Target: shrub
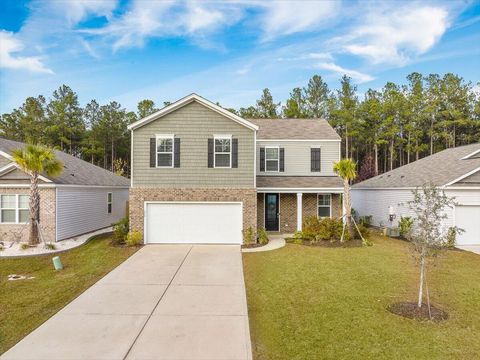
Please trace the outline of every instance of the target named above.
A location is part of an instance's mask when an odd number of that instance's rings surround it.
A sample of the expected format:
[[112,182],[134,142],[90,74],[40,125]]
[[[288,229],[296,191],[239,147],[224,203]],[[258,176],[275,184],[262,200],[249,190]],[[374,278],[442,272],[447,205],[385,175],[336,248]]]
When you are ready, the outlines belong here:
[[456,236],[458,231],[454,228],[450,227],[448,230],[447,238],[447,242],[446,245],[448,249],[454,249],[456,244]]
[[[320,219],[315,216],[304,219],[303,230],[301,233],[302,238],[311,242],[324,241],[335,241],[340,240],[342,233],[343,227],[343,223],[341,219],[335,218],[326,218]],[[345,233],[345,239],[348,239],[348,235]]]
[[253,242],[254,237],[253,236],[253,231],[252,227],[247,228],[249,229],[243,230],[243,240],[245,245],[251,245]]
[[120,245],[125,243],[127,235],[128,235],[129,231],[129,217],[125,217],[118,222],[114,224],[113,225],[113,235],[111,243],[114,245]]
[[56,246],[55,245],[51,243],[47,243],[46,245],[45,243],[45,249],[51,250],[55,250],[56,248]]
[[404,238],[408,237],[409,234],[412,228],[414,220],[410,217],[408,216],[404,217],[402,216],[399,221],[399,232],[400,236]]
[[138,231],[133,230],[128,233],[125,239],[125,242],[127,246],[137,246],[142,244],[143,239],[142,234]]
[[258,228],[257,231],[257,235],[258,243],[262,245],[264,245],[268,243],[269,241],[267,233],[265,229],[266,228]]
[[373,217],[371,216],[373,215],[369,215],[365,216],[361,216],[359,219],[359,224],[362,225],[367,226],[371,226]]

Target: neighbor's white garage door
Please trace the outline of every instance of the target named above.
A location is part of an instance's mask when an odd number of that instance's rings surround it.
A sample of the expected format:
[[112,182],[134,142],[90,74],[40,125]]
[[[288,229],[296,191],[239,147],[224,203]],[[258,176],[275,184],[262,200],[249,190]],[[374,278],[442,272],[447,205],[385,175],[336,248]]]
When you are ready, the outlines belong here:
[[146,203],[146,222],[146,243],[194,243],[237,244],[242,244],[242,203],[222,203],[218,202],[204,203],[194,203],[162,202],[160,203]]
[[455,220],[456,226],[465,230],[466,231],[458,236],[457,241],[457,245],[480,245],[480,205],[472,206],[461,205],[455,207]]

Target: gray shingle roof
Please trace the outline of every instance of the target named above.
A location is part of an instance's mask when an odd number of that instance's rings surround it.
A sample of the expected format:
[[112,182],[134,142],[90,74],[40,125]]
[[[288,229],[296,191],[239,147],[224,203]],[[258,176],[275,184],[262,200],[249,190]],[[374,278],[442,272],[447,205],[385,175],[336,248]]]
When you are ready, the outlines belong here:
[[336,176],[257,176],[257,188],[329,188],[343,188],[343,184],[342,179]]
[[249,121],[259,126],[259,129],[257,135],[257,139],[298,139],[302,140],[315,139],[340,140],[339,136],[326,120],[322,119],[249,119]]
[[[64,164],[64,170],[60,176],[53,178],[48,178],[56,184],[104,186],[118,186],[127,187],[130,185],[130,181],[126,178],[118,175],[68,154],[61,151],[55,150],[56,157]],[[24,147],[24,143],[14,141],[0,138],[0,150],[10,155],[12,154],[13,150]]]
[[438,186],[443,186],[480,167],[480,158],[475,156],[469,159],[461,159],[480,149],[480,143],[477,143],[455,148],[447,149],[398,168],[383,174],[354,185],[353,188],[387,188],[410,187],[416,187],[421,186],[425,183],[430,182]]

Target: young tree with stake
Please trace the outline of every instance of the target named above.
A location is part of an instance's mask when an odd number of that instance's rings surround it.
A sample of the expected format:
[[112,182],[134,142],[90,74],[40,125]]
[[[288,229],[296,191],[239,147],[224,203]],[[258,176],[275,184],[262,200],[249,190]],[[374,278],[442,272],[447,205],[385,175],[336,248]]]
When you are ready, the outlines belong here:
[[418,299],[417,308],[422,308],[423,292],[425,287],[427,291],[427,302],[429,305],[428,288],[426,285],[426,278],[428,259],[436,256],[440,250],[447,248],[449,236],[449,233],[459,234],[462,230],[455,227],[448,229],[442,227],[442,222],[449,217],[445,210],[451,208],[455,205],[454,198],[447,197],[444,191],[432,184],[428,183],[419,188],[413,190],[413,200],[408,202],[408,207],[416,214],[414,225],[408,237],[412,243],[415,256],[420,268],[420,273]]

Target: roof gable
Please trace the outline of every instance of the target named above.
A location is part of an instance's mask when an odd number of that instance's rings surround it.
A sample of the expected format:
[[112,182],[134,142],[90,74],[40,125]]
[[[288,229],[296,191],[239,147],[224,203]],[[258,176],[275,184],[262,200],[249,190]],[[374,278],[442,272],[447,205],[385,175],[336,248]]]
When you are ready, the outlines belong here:
[[130,130],[134,130],[151,122],[157,120],[166,115],[174,111],[195,101],[208,108],[254,131],[258,130],[258,126],[242,118],[194,93],[193,93],[173,103],[150,115],[129,125],[128,128]]

